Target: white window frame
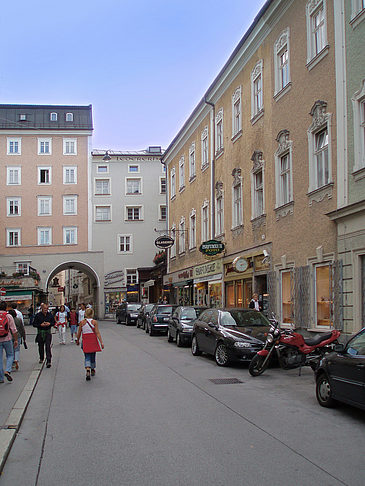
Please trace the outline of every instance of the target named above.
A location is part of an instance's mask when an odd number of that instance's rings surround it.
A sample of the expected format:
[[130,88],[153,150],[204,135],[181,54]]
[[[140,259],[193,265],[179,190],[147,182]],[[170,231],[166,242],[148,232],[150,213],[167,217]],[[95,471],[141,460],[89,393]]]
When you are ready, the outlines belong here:
[[21,273],[26,276],[30,274],[29,273],[30,262],[16,262],[16,271],[17,273]]
[[[110,196],[111,194],[111,179],[109,178],[95,178],[94,181],[94,195],[97,196]],[[101,183],[102,187],[101,186],[102,192],[98,192],[97,187],[98,189],[98,183]],[[107,182],[107,186],[108,192],[104,192],[105,187],[105,182]]]
[[181,254],[185,253],[186,249],[185,236],[185,217],[181,217],[178,230],[179,236],[179,254]]
[[[264,110],[263,85],[263,61],[261,58],[256,64],[254,68],[251,73],[251,117],[252,121],[262,114]],[[255,89],[260,82],[260,90]]]
[[[63,244],[66,245],[77,245],[78,241],[77,240],[77,227],[75,226],[66,226],[68,227],[63,227]],[[69,238],[74,241],[67,241],[68,237],[68,233],[69,235],[73,235],[73,238]]]
[[[64,185],[68,185],[77,184],[77,166],[64,166],[63,169],[63,183]],[[72,180],[67,180],[69,179],[68,175],[72,170],[74,174],[74,176]]]
[[[275,88],[274,95],[275,97],[284,90],[289,89],[291,84],[290,67],[290,31],[289,27],[283,30],[274,45],[274,62],[275,84]],[[281,63],[282,57],[285,52],[287,52],[287,60],[285,64]],[[285,68],[286,75],[287,79],[284,85],[283,73]]]
[[[167,221],[167,208],[166,204],[160,204],[159,207],[159,216],[158,214],[159,221]],[[165,217],[163,217],[163,210],[165,210]]]
[[238,86],[232,96],[232,138],[236,137],[242,130],[242,86]]
[[[78,201],[77,195],[64,195],[63,198],[63,215],[77,215],[77,199]],[[73,211],[68,211],[68,205],[67,201],[72,201],[73,209]]]
[[[38,246],[48,246],[52,245],[52,227],[38,227],[37,230],[37,238]],[[48,240],[46,243],[42,242],[44,243],[41,242],[42,238],[42,232],[48,233]]]
[[[63,138],[63,155],[68,156],[73,156],[77,155],[77,138]],[[73,144],[74,151],[69,151],[69,144]]]
[[[278,143],[278,148],[275,154],[275,180],[276,198],[276,202],[275,207],[278,208],[293,201],[293,173],[292,152],[293,142],[289,138],[289,131],[285,130],[281,130],[276,139]],[[285,202],[284,195],[282,179],[283,176],[281,163],[283,157],[288,157],[288,168],[287,172],[289,173],[288,182],[289,199]]]
[[201,135],[201,169],[203,170],[207,167],[209,166],[209,133],[208,126],[206,126],[202,132]]
[[354,93],[354,95],[352,98],[353,116],[354,136],[354,162],[353,171],[355,172],[365,168],[365,79],[363,79],[361,85],[361,89]]
[[[220,194],[216,196],[215,205],[216,210],[215,213],[216,222],[215,229],[216,235],[214,236],[220,236],[224,234],[224,191],[222,190]],[[218,202],[220,201],[221,202],[221,206],[220,208]]]
[[170,258],[175,258],[176,256],[176,224],[174,223],[171,228],[170,235],[173,240],[174,240],[174,244],[170,247]]
[[[108,174],[109,172],[109,164],[100,164],[96,166],[98,167],[97,168],[96,172],[99,174]],[[100,170],[103,169],[104,169],[105,167],[105,170]]]
[[[21,167],[13,166],[8,166],[7,169],[7,185],[21,185]],[[14,177],[14,174],[17,174],[17,177]],[[12,182],[16,179],[18,180],[16,182]]]
[[175,196],[176,198],[176,182],[175,167],[171,169],[170,178],[170,186],[171,186],[170,190],[171,194],[171,198],[172,200]]
[[[37,196],[37,200],[38,216],[51,216],[52,214],[52,196]],[[44,213],[44,208],[48,209],[48,211]]]
[[[327,0],[311,0],[307,2],[306,9],[306,20],[307,42],[307,65],[316,58],[321,57],[317,60],[322,60],[322,56],[320,56],[328,51],[327,30]],[[318,31],[314,25],[314,20],[316,16],[320,11],[323,11],[323,27],[320,28],[321,36],[321,45],[317,48],[316,41],[317,36],[316,31]]]
[[69,112],[70,113],[66,113],[65,116],[65,121],[68,122],[73,122],[74,120],[74,114]]
[[167,187],[166,182],[166,177],[162,176],[159,176],[159,193],[162,194],[166,194]]
[[[19,228],[7,228],[6,231],[6,246],[9,247],[17,247],[21,246],[21,229]],[[12,234],[17,235],[17,243],[15,244],[10,244],[10,238]]]
[[351,19],[350,23],[353,29],[357,27],[361,22],[365,20],[365,0],[352,0],[352,10]]
[[[331,131],[331,121],[332,115],[326,112],[327,106],[326,102],[318,100],[313,106],[310,113],[313,117],[313,121],[307,131],[308,139],[309,170],[309,185],[308,192],[310,193],[322,187],[326,187],[333,182],[332,177],[332,157],[331,142],[332,138]],[[316,148],[316,135],[326,129],[327,130],[328,138],[328,166],[329,180],[323,185],[319,186],[317,179]]]
[[[21,216],[21,197],[7,197],[7,217],[16,217]],[[15,208],[16,207],[17,208],[17,212],[15,213],[11,211],[11,208]]]
[[[265,164],[261,157],[259,163],[252,169],[251,174],[251,195],[252,215],[251,220],[258,218],[265,215]],[[261,172],[262,184],[258,186],[257,182],[258,176]],[[260,212],[260,200],[262,207]]]
[[[139,280],[138,270],[135,268],[125,268],[126,281],[126,285],[134,285],[138,284]],[[134,277],[136,278],[129,279],[130,276]]]
[[[125,195],[132,196],[138,196],[143,195],[143,187],[142,185],[143,181],[141,177],[126,177],[125,180]],[[139,192],[128,192],[128,182],[130,181],[138,181],[139,185]]]
[[58,119],[58,114],[55,112],[51,112],[50,115],[50,121],[52,122],[56,122]]
[[183,155],[179,160],[179,191],[182,191],[185,187],[185,159]]
[[224,115],[223,108],[222,108],[218,110],[218,111],[215,118],[215,136],[216,144],[215,153],[218,154],[223,151],[224,147]]
[[195,249],[196,247],[196,239],[197,227],[196,210],[193,208],[190,213],[189,218],[189,250]]
[[[132,254],[133,252],[133,235],[131,234],[118,234],[117,237],[117,253],[120,254]],[[122,240],[123,238],[123,244],[126,249],[127,245],[129,249],[121,250],[121,246]]]
[[[43,185],[41,186],[47,185],[51,185],[52,183],[52,167],[50,166],[39,166],[37,167],[38,173],[38,185]],[[41,175],[42,171],[48,171],[48,181],[46,182],[42,182],[41,179]]]
[[196,153],[195,142],[194,142],[190,145],[189,152],[189,182],[192,182],[196,177]]
[[[45,156],[53,155],[52,154],[52,138],[38,138],[38,155]],[[48,144],[48,151],[42,151],[42,144]],[[47,145],[44,145],[44,147],[47,147]]]
[[201,241],[203,242],[208,240],[209,238],[209,201],[205,200],[201,208]]
[[[130,222],[134,222],[143,221],[144,219],[144,207],[141,205],[126,205],[124,209],[124,211],[125,221]],[[132,209],[134,214],[134,210],[138,209],[138,219],[133,219],[135,218],[129,219],[128,216],[128,210]]]
[[[21,154],[22,150],[22,143],[21,145],[22,139],[19,137],[8,137],[7,140],[7,155],[14,156],[22,155]],[[16,143],[17,144],[16,149],[17,147],[17,151],[14,151],[11,145]]]
[[[238,175],[232,186],[232,229],[238,228],[243,225],[243,202],[242,181],[242,177]],[[238,194],[238,198],[235,196]]]
[[[140,168],[139,164],[128,164],[128,173],[134,174],[139,173],[140,173]],[[136,167],[137,170],[132,170],[133,167]]]
[[[111,222],[112,220],[112,208],[110,204],[98,204],[94,206],[94,222],[96,223],[100,223]],[[97,218],[99,209],[107,209],[108,211],[107,215],[110,217],[107,219],[101,218]]]

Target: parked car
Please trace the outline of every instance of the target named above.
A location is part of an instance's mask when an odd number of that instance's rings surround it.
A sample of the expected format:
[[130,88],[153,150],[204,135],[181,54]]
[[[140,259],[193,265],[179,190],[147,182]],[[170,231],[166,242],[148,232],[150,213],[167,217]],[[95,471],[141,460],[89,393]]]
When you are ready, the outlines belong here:
[[168,323],[171,315],[177,306],[178,305],[166,304],[155,304],[146,320],[147,327],[146,331],[152,336],[157,332],[166,334],[168,329]]
[[117,307],[116,312],[116,320],[117,324],[134,325],[136,324],[139,310],[142,304],[140,303],[123,303]]
[[151,310],[155,304],[153,303],[149,303],[141,306],[141,309],[140,307],[139,312],[137,320],[137,328],[140,328],[145,329],[146,322],[146,318],[149,314]]
[[204,352],[214,356],[218,366],[226,366],[233,361],[249,362],[258,351],[263,348],[267,333],[270,327],[270,322],[261,312],[249,309],[235,308],[227,308],[225,309],[208,309],[202,312],[200,316],[194,322],[191,350],[193,355],[197,356]]
[[339,401],[365,410],[365,327],[352,337],[346,345],[336,345],[335,351],[325,356],[321,361],[316,371],[316,394],[319,404],[324,407],[334,407]]
[[168,325],[168,330],[167,334],[169,343],[176,340],[176,345],[180,347],[184,345],[191,345],[191,340],[193,328],[193,321],[208,307],[196,306],[178,306],[174,311],[169,320]]

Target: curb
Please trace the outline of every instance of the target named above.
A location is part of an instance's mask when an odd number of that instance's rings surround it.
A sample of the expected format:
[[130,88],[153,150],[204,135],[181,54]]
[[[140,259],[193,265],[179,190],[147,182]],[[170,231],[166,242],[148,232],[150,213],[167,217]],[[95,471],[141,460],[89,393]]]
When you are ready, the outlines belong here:
[[0,474],[1,474],[19,429],[28,405],[43,368],[44,362],[35,366],[27,382],[3,426],[0,430]]

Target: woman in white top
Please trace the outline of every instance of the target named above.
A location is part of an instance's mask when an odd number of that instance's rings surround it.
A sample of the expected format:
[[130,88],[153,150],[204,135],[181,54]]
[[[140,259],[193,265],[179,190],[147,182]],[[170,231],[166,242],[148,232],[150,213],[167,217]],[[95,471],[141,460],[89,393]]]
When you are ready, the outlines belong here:
[[[98,327],[98,323],[96,320],[92,319],[93,315],[93,310],[89,307],[85,312],[85,319],[80,322],[79,326],[76,340],[76,344],[79,345],[81,335],[89,334],[95,332],[97,338],[99,342],[102,349],[104,349],[104,345]],[[96,352],[88,353],[84,352],[85,361],[86,377],[87,382],[91,379],[90,376],[95,376],[96,360]]]
[[56,326],[58,330],[59,336],[59,343],[65,345],[66,343],[66,338],[65,340],[68,317],[66,310],[64,305],[61,305],[59,312],[56,313]]

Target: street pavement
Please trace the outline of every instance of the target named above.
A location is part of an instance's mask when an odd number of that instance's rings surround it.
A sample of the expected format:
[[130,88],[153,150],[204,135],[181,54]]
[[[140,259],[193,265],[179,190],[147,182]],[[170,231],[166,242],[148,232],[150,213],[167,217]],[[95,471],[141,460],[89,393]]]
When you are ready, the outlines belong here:
[[[42,370],[0,478],[0,486],[17,485],[54,486],[70,484],[78,486],[109,485],[138,486],[143,484],[164,486],[177,485],[204,485],[255,486],[268,483],[272,486],[343,485],[359,486],[364,484],[365,414],[361,411],[344,405],[329,411],[316,403],[313,374],[310,369],[285,371],[275,368],[256,378],[251,377],[243,364],[221,369],[207,356],[193,357],[188,348],[178,348],[163,336],[150,337],[141,330],[104,321],[99,324],[106,349],[97,355],[97,375],[89,382],[85,381],[82,351],[73,344],[59,345],[54,335],[52,368]],[[13,398],[7,398],[6,406],[16,397],[13,389],[27,383],[26,370],[14,373],[14,382],[0,389],[2,405],[4,395],[11,391]],[[210,380],[236,377],[237,384],[217,384]],[[26,352],[33,355],[33,366],[37,367],[37,353],[34,345]],[[2,424],[6,414],[2,409]]]

